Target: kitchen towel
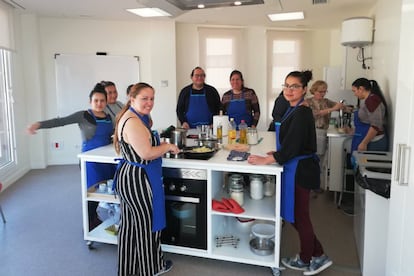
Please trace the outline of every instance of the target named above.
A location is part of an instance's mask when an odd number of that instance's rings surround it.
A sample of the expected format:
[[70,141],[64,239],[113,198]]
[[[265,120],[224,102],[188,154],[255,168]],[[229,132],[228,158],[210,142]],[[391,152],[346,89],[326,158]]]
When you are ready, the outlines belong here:
[[251,153],[238,151],[234,150],[231,150],[230,153],[227,158],[228,161],[246,161],[250,154]]

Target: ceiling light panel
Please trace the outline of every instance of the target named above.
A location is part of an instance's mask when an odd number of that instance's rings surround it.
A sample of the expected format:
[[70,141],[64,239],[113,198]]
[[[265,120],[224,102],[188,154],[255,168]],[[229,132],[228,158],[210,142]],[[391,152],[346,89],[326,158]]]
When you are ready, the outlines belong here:
[[296,20],[300,20],[304,19],[304,13],[302,12],[292,12],[288,13],[283,13],[269,14],[268,17],[269,17],[271,21],[283,21]]
[[[166,1],[182,10],[189,10],[198,9],[200,4],[204,5],[204,8],[228,7],[236,6],[243,5],[241,6],[248,5],[264,4],[264,0],[247,0],[237,1],[231,0],[233,1],[227,0],[166,0]],[[235,2],[240,2],[236,5]]]
[[127,11],[135,14],[142,17],[161,17],[170,16],[172,15],[160,9],[156,8],[139,8],[137,9],[127,9]]

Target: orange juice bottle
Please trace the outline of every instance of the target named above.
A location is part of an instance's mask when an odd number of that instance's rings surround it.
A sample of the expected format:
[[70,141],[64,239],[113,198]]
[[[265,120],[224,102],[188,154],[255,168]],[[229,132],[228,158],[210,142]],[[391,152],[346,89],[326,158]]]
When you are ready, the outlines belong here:
[[230,118],[230,126],[228,132],[228,144],[232,144],[236,143],[237,133],[236,128],[236,124],[234,120],[234,118]]

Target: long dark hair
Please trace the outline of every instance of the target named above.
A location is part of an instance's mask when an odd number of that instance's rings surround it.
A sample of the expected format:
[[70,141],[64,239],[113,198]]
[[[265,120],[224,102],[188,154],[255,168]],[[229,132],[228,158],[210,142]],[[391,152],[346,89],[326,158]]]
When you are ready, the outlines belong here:
[[[357,88],[362,87],[366,90],[380,97],[383,104],[384,104],[385,108],[385,116],[387,119],[388,115],[388,110],[385,98],[378,84],[375,80],[369,80],[365,78],[357,78],[352,84],[352,86],[357,87]],[[358,101],[358,106],[359,104],[359,99]]]
[[242,73],[238,70],[233,70],[230,75],[230,79],[229,77],[230,81],[233,75],[238,75],[240,78],[242,82],[242,91],[245,87],[244,86],[244,81]]
[[119,123],[120,119],[126,111],[130,108],[131,104],[131,98],[136,98],[137,94],[138,96],[142,90],[146,88],[149,88],[153,90],[155,89],[150,85],[146,83],[142,82],[135,84],[131,87],[129,94],[129,98],[127,102],[118,114],[117,114],[116,118],[116,122],[113,140],[115,149],[118,155],[120,152],[119,142],[118,135]]

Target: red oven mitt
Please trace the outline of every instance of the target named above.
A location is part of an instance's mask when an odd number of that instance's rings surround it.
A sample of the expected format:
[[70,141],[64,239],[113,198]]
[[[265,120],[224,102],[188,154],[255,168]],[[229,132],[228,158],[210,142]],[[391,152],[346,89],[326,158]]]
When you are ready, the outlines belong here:
[[230,212],[230,210],[223,202],[213,199],[212,202],[212,209],[219,212],[228,212],[226,213]]
[[240,206],[238,202],[231,198],[225,199],[227,198],[222,198],[222,201],[226,207],[230,210],[230,212],[237,214],[243,213],[245,210]]

